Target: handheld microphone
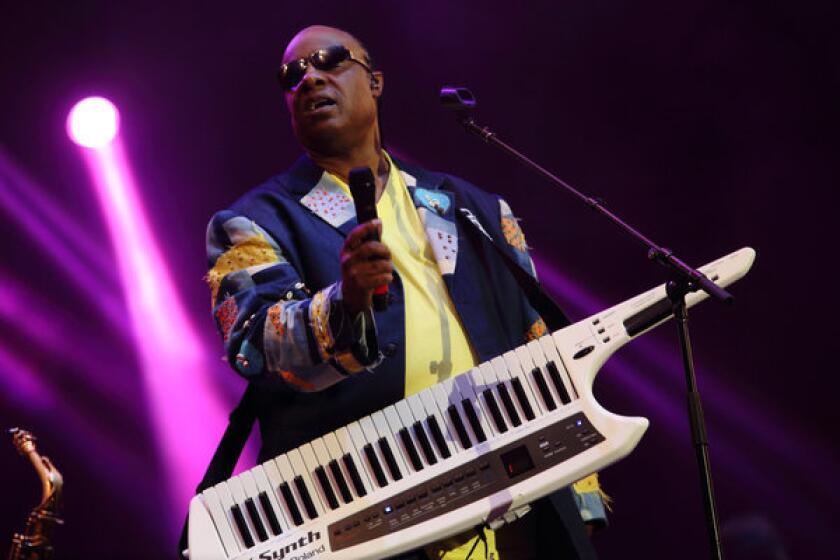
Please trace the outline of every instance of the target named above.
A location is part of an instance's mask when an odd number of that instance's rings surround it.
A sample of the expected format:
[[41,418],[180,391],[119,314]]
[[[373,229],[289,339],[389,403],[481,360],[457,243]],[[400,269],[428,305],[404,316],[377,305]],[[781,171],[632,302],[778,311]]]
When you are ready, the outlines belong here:
[[[351,170],[349,174],[349,187],[354,203],[358,223],[361,224],[377,218],[375,194],[376,190],[374,175],[369,167],[358,167]],[[374,289],[373,300],[374,311],[385,311],[388,306],[387,294],[389,290],[386,283]],[[369,239],[379,240],[378,234],[373,233]]]

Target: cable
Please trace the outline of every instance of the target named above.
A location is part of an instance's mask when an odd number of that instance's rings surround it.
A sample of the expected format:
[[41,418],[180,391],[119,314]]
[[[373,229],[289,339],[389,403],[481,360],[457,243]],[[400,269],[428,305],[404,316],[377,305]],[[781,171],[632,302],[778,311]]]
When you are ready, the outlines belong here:
[[475,527],[477,537],[472,547],[464,560],[469,560],[476,548],[480,540],[484,546],[484,556],[487,560],[488,550],[488,545],[486,537],[484,533],[485,524],[480,524]]

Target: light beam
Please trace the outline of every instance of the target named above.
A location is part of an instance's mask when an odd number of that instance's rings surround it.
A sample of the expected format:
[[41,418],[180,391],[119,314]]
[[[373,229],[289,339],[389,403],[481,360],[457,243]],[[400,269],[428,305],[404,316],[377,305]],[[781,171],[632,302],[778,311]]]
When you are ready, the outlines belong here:
[[224,427],[227,408],[210,382],[212,370],[204,360],[205,353],[183,307],[154,234],[149,225],[118,131],[118,112],[111,102],[102,98],[89,98],[77,103],[68,117],[68,134],[79,145],[97,194],[101,209],[107,224],[117,261],[130,324],[144,376],[147,400],[154,426],[172,501],[165,510],[171,515],[170,524],[176,532],[191,497]]

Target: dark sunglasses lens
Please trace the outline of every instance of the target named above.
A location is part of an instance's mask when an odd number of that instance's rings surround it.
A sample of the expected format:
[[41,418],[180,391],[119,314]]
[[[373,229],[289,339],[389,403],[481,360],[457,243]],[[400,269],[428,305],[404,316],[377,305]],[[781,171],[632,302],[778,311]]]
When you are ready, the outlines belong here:
[[331,47],[320,49],[312,55],[311,60],[314,66],[321,70],[331,70],[350,57],[349,51],[343,45],[336,45]]
[[290,90],[299,84],[305,73],[305,62],[298,60],[284,65],[281,69],[279,76],[281,86],[285,89]]

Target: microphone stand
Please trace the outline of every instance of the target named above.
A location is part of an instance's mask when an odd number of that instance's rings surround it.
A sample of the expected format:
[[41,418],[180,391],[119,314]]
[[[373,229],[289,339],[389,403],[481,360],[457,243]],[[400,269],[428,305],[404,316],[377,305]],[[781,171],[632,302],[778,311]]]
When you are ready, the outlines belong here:
[[605,207],[602,200],[585,195],[502,140],[487,127],[476,123],[470,113],[477,101],[467,88],[446,88],[441,89],[441,100],[444,106],[455,111],[458,121],[470,133],[478,136],[488,143],[500,149],[575,197],[591,209],[601,214],[631,237],[647,248],[647,259],[657,262],[668,270],[669,279],[666,285],[666,291],[677,324],[685,373],[687,410],[700,478],[711,557],[715,560],[722,560],[722,552],[709,455],[709,445],[700,395],[697,387],[693,357],[689,334],[688,315],[685,297],[687,293],[701,289],[714,299],[730,305],[734,300],[733,296],[697,270],[691,267],[675,256],[672,251],[655,243]]

